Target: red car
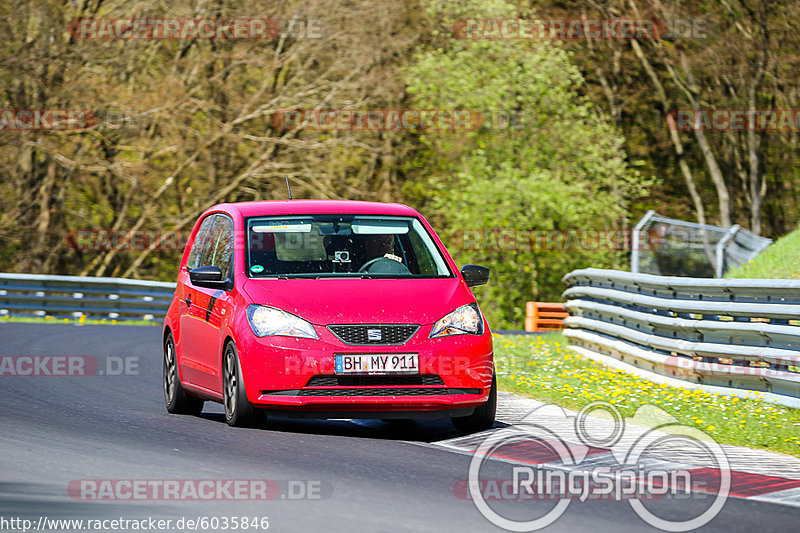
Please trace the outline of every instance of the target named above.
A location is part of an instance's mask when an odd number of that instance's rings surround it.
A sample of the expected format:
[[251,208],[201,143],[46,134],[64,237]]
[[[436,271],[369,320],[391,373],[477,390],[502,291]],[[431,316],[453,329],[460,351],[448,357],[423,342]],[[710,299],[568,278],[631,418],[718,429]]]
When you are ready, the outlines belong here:
[[404,205],[353,201],[291,200],[220,204],[204,212],[193,229],[181,261],[176,290],[163,325],[165,403],[169,413],[200,413],[205,400],[222,402],[230,426],[250,425],[263,419],[265,413],[294,417],[402,419],[451,417],[458,430],[473,431],[493,426],[497,398],[491,333],[469,287],[488,282],[489,269],[471,264],[459,270],[428,222],[416,210]]

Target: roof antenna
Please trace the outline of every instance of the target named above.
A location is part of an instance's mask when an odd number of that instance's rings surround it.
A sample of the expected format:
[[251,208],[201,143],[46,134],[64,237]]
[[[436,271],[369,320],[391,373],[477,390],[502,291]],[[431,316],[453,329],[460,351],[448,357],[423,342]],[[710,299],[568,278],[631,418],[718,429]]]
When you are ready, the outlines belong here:
[[286,181],[286,185],[287,187],[289,200],[293,199],[292,198],[292,196],[290,186],[288,177],[288,173],[285,177]]

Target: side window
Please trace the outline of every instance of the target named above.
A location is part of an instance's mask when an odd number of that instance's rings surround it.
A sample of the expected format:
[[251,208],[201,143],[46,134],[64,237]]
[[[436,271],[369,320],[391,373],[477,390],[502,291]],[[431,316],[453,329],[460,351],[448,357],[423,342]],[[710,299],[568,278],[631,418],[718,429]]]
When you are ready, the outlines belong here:
[[214,225],[210,233],[209,244],[203,257],[203,265],[216,266],[222,271],[223,275],[228,275],[232,260],[234,243],[233,226],[232,222],[227,216],[221,215],[216,215]]
[[187,268],[191,270],[199,266],[204,266],[200,263],[203,253],[203,249],[211,231],[215,216],[212,215],[205,218],[201,224],[191,250],[187,263]]

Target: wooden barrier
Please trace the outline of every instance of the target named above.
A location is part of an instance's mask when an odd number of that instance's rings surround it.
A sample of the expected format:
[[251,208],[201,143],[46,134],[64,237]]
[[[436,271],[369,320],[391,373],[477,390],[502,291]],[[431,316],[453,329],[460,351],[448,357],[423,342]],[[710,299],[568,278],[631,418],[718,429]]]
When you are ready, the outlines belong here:
[[564,304],[559,302],[526,302],[526,309],[525,332],[541,332],[562,330],[565,327],[562,321],[570,315],[565,309]]

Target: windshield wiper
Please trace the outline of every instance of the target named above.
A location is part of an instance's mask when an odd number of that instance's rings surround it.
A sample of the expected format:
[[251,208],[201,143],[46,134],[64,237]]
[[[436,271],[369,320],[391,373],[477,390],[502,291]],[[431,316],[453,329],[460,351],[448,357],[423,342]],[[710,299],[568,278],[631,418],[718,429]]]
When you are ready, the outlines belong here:
[[342,273],[307,273],[285,274],[278,274],[274,276],[278,279],[338,279],[349,278],[372,279],[405,279],[412,278],[415,276],[401,275],[397,275],[351,272],[344,272]]

